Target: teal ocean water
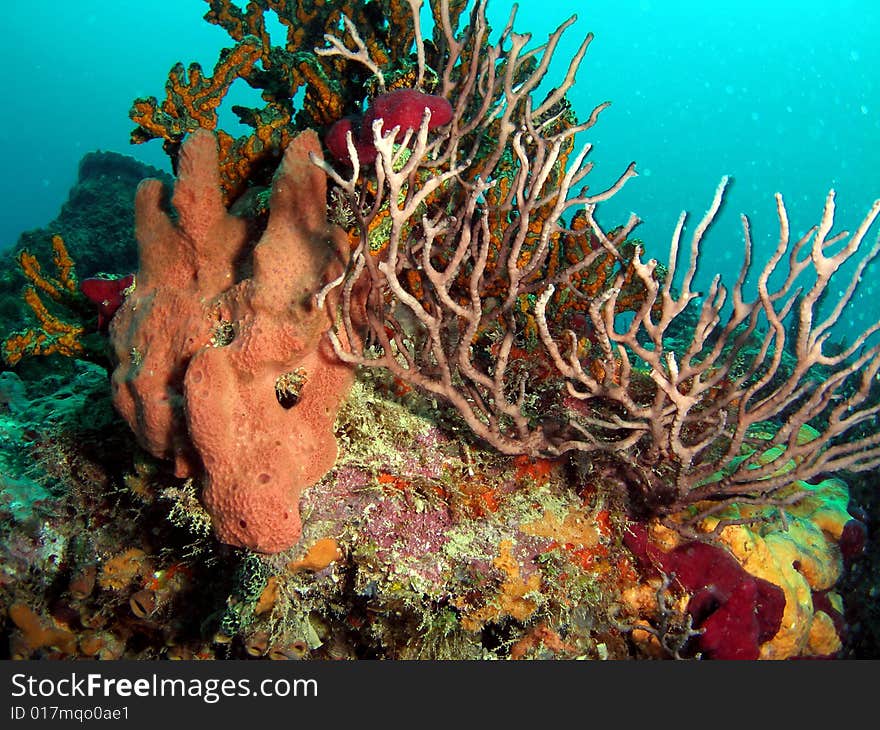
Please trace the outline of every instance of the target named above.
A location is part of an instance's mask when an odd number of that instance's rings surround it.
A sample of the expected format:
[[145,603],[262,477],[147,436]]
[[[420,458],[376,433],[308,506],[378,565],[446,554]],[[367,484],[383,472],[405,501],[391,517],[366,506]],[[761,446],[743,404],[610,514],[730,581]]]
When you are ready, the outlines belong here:
[[[539,43],[563,20],[574,13],[579,17],[556,53],[553,78],[560,77],[584,33],[596,34],[570,99],[583,117],[598,102],[613,102],[589,135],[595,169],[589,180],[597,188],[611,180],[633,159],[641,175],[600,211],[600,220],[608,227],[625,220],[631,210],[644,220],[639,232],[657,259],[666,259],[669,236],[682,209],[703,213],[722,174],[734,177],[725,211],[707,244],[703,280],[718,271],[733,277],[741,257],[739,212],[750,215],[758,245],[766,252],[777,240],[773,193],[783,191],[796,233],[817,221],[828,189],[837,190],[839,227],[854,227],[880,192],[880,45],[880,4],[866,0],[741,0],[735,3],[707,3],[700,0],[559,0],[552,2],[520,2],[516,27]],[[128,110],[135,96],[162,95],[168,70],[176,61],[199,61],[208,71],[229,39],[226,32],[201,20],[208,6],[201,0],[168,0],[145,3],[132,0],[84,0],[74,3],[51,0],[38,4],[5,3],[5,43],[0,47],[5,95],[0,130],[6,172],[1,181],[0,247],[11,245],[23,230],[43,225],[55,216],[75,178],[78,159],[91,149],[115,150],[167,169],[168,162],[159,142],[130,146]],[[880,315],[880,287],[867,281],[851,314],[862,325]],[[496,29],[502,28],[512,4],[509,0],[489,0]],[[248,103],[250,90],[240,82],[226,103]],[[235,125],[230,112],[221,125],[231,130]]]

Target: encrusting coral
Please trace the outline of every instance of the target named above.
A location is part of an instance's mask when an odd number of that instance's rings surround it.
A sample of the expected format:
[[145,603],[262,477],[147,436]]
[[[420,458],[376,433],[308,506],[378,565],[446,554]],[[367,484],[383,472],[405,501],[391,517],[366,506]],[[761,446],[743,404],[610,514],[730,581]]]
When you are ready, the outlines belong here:
[[[136,229],[141,257],[134,288],[111,321],[110,338],[118,364],[112,376],[115,404],[149,453],[174,460],[177,476],[205,476],[202,497],[219,540],[263,552],[277,552],[293,545],[300,533],[298,502],[301,491],[322,476],[334,463],[337,451],[331,428],[337,407],[353,380],[352,370],[337,360],[324,335],[330,321],[325,310],[313,305],[312,296],[340,271],[348,248],[343,232],[325,222],[325,177],[308,157],[321,154],[316,134],[304,131],[290,143],[274,180],[268,224],[257,242],[250,240],[246,221],[227,213],[220,186],[215,135],[203,130],[192,134],[183,145],[172,202],[179,216],[175,224],[161,208],[162,184],[151,179],[141,184],[136,199]],[[296,372],[297,393],[278,386]]]

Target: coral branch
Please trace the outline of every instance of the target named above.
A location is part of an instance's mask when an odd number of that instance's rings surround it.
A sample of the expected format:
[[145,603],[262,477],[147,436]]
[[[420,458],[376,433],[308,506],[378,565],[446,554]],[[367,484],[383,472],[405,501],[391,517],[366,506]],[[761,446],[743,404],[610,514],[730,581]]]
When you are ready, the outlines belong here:
[[25,249],[18,255],[18,263],[28,283],[21,295],[36,320],[36,325],[13,333],[0,343],[0,354],[7,365],[14,366],[24,358],[57,354],[68,357],[81,357],[98,360],[104,360],[86,338],[85,314],[86,310],[84,299],[79,291],[74,263],[60,234],[52,237],[53,261],[57,275],[52,276],[44,272],[37,258]]

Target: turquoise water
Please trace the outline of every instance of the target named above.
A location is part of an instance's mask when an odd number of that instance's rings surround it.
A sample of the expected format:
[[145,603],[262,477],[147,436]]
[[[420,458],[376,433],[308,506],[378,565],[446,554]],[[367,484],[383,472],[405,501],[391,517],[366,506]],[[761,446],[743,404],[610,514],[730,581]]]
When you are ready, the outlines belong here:
[[[592,183],[597,187],[613,179],[633,159],[641,175],[600,211],[600,221],[610,226],[636,211],[644,221],[640,231],[652,254],[665,260],[669,236],[681,209],[703,213],[722,174],[735,178],[723,216],[708,242],[703,274],[734,273],[741,255],[738,213],[750,215],[758,244],[766,251],[777,237],[773,193],[783,191],[797,233],[817,221],[827,189],[837,189],[840,227],[853,227],[880,192],[880,88],[876,72],[880,67],[880,5],[872,0],[759,2],[707,3],[702,0],[611,0],[538,2],[522,1],[516,27],[542,41],[559,22],[576,11],[579,19],[556,56],[556,73],[562,74],[570,54],[588,30],[596,36],[580,71],[572,102],[584,116],[598,101],[613,101],[588,138],[594,143]],[[4,3],[5,41],[0,50],[6,94],[0,130],[6,173],[1,181],[0,247],[13,244],[21,231],[48,223],[65,199],[81,155],[95,149],[120,151],[167,169],[168,164],[159,142],[130,146],[128,110],[135,96],[162,95],[168,70],[175,61],[198,61],[211,70],[220,48],[230,44],[226,32],[201,20],[208,6],[200,0],[167,0],[147,3],[128,0],[43,1],[34,10],[21,3]],[[879,287],[867,280],[852,314],[861,325],[880,316]],[[505,0],[489,0],[496,27],[502,26],[512,3]],[[232,89],[245,104],[251,98],[246,87]]]

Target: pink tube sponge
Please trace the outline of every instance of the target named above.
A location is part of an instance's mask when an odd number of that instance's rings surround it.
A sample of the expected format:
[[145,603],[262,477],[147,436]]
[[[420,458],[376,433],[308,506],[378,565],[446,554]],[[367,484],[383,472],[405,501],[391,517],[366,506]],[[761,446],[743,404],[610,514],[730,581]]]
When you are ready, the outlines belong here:
[[273,182],[268,225],[257,242],[250,239],[245,221],[226,212],[219,182],[217,145],[212,133],[198,130],[183,144],[172,202],[178,214],[175,223],[162,208],[162,183],[151,179],[141,183],[136,200],[136,224],[140,261],[135,288],[111,321],[110,334],[118,364],[112,376],[115,404],[146,449],[158,457],[174,459],[176,475],[202,479],[202,499],[220,541],[269,554],[293,546],[301,531],[298,503],[302,490],[316,482],[333,464],[338,453],[333,433],[334,414],[352,383],[352,370],[337,359],[325,335],[330,323],[327,311],[314,305],[314,294],[342,270],[348,246],[344,231],[326,222],[325,174],[308,159],[321,153],[316,134],[304,131],[290,143]]

